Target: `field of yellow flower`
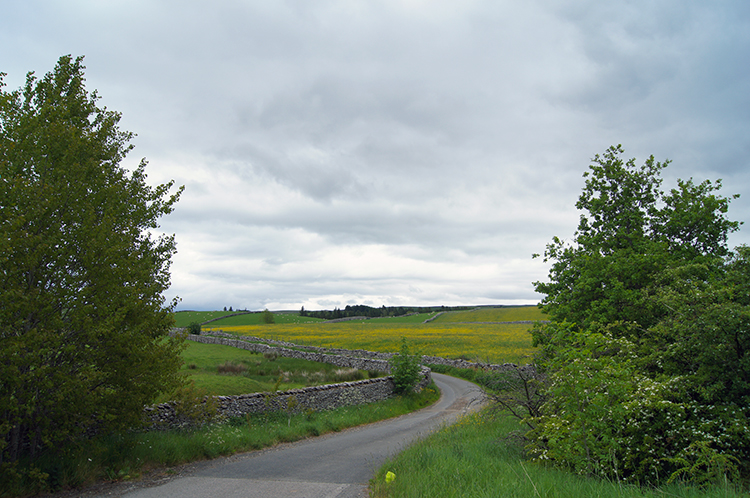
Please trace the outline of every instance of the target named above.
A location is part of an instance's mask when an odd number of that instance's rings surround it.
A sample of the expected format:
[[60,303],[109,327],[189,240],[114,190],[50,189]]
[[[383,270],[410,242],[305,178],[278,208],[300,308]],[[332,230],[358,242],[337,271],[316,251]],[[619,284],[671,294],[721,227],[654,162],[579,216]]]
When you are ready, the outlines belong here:
[[[535,307],[518,308],[491,308],[474,311],[445,314],[430,322],[426,323],[397,319],[360,320],[334,323],[319,322],[302,324],[282,323],[267,325],[245,325],[223,326],[217,321],[211,328],[239,334],[286,341],[307,345],[390,352],[398,351],[402,337],[406,338],[412,350],[420,354],[454,358],[462,357],[468,359],[496,363],[512,362],[517,363],[527,363],[534,350],[529,332],[531,324],[507,323],[502,322],[545,319]],[[425,319],[435,316],[424,314]]]

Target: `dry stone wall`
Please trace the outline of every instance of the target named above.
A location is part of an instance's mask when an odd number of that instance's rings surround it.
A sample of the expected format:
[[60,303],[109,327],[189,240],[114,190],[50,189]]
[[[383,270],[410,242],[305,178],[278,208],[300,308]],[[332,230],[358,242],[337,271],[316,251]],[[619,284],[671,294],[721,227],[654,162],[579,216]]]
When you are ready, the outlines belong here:
[[[354,350],[297,345],[292,343],[249,336],[243,336],[241,341],[248,341],[259,349],[251,349],[260,352],[277,352],[280,356],[284,356],[281,351],[285,351],[290,348],[299,353],[303,351],[352,359],[354,358],[374,360],[378,360],[384,363],[385,367],[380,371],[390,372],[388,362],[392,357],[394,353],[384,353],[358,349]],[[497,371],[510,371],[518,368],[516,364],[512,363],[495,364],[469,361],[461,359],[449,359],[440,357],[423,355],[420,360],[423,365],[443,365],[458,368],[474,368]],[[203,338],[210,336],[237,340],[237,336],[231,335],[218,330],[198,337]],[[376,361],[370,363],[375,368],[357,367],[367,370],[381,370],[375,365],[381,365]],[[326,360],[313,359],[313,361],[320,361],[325,362]],[[294,356],[300,358],[304,356]]]
[[[214,397],[218,402],[218,414],[221,419],[242,416],[249,413],[262,413],[272,411],[284,411],[292,413],[304,412],[309,410],[318,411],[385,400],[393,395],[394,386],[391,376],[352,382],[310,387],[274,393],[256,393],[233,396],[218,396]],[[144,409],[152,429],[181,428],[192,425],[192,421],[182,416],[175,408],[174,403],[165,403]]]
[[[323,410],[384,400],[391,396],[395,387],[391,376],[371,379],[319,386],[274,393],[255,393],[236,396],[217,396],[219,416],[234,417],[246,414],[281,410],[288,411]],[[296,345],[292,343],[255,337],[238,337],[219,331],[214,331],[201,335],[188,335],[187,339],[200,343],[225,345],[251,351],[332,364],[344,368],[352,368],[390,373],[389,360],[394,354],[369,351]],[[178,427],[189,425],[189,421],[181,419],[173,404],[166,403],[146,408],[145,413],[153,428]],[[458,368],[478,368],[497,371],[510,371],[518,368],[514,363],[488,364],[430,356],[422,356],[421,363],[452,366]],[[431,381],[431,369],[422,366],[422,378],[418,387],[425,388]]]
[[[268,411],[287,411],[296,412],[310,410],[318,411],[385,400],[393,395],[395,387],[391,376],[298,389],[273,393],[256,393],[234,396],[218,396],[214,397],[218,402],[218,416],[223,417],[235,417],[250,413],[260,413]],[[202,343],[224,345],[261,353],[272,353],[281,356],[332,364],[340,367],[379,371],[390,373],[390,366],[387,359],[367,358],[323,353],[318,351],[302,351],[285,347],[273,346],[239,339],[219,332],[218,336],[198,335],[187,335],[188,340]],[[145,415],[152,429],[175,428],[191,425],[190,421],[180,416],[173,403],[165,403],[145,408]],[[422,367],[422,378],[417,387],[424,388],[432,381],[430,368]],[[288,342],[284,345],[294,346]]]
[[390,356],[381,358],[375,357],[362,357],[346,350],[330,350],[325,352],[320,350],[304,350],[288,343],[286,344],[295,348],[279,346],[273,346],[254,341],[264,341],[258,338],[245,338],[241,339],[222,333],[215,333],[211,335],[188,335],[188,339],[197,342],[211,344],[217,344],[229,346],[265,354],[276,354],[280,356],[331,364],[344,368],[354,368],[364,370],[371,370],[391,373],[388,361]]

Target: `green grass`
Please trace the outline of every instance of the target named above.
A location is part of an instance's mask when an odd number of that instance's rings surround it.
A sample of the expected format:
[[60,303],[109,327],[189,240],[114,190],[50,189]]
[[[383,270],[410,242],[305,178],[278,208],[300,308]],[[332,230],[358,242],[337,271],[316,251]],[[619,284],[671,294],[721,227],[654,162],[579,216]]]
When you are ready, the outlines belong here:
[[[261,313],[254,313],[230,317],[210,323],[206,325],[206,329],[213,329],[232,326],[257,325],[267,325],[262,322]],[[368,322],[376,323],[395,324],[407,323],[412,324],[419,324],[432,317],[437,313],[423,313],[417,315],[402,317],[385,317],[366,320]],[[302,317],[295,313],[274,313],[274,324],[313,324],[326,322],[326,320],[310,317]],[[353,322],[358,322],[358,320],[353,320]]]
[[483,307],[468,311],[457,311],[444,313],[434,320],[434,323],[456,323],[479,322],[502,322],[527,321],[548,320],[547,315],[544,315],[538,307],[534,306],[491,307]]
[[[443,430],[427,439],[412,446],[382,466],[371,482],[372,496],[377,498],[392,497],[503,497],[586,498],[590,497],[613,498],[655,498],[674,497],[697,498],[733,498],[749,496],[746,491],[727,484],[704,489],[677,484],[655,488],[643,488],[630,484],[580,476],[552,467],[529,462],[523,458],[522,444],[513,435],[524,430],[516,418],[503,414],[497,417],[486,412],[462,419],[457,425]],[[473,381],[481,371],[440,366],[434,366],[432,370]],[[397,475],[396,480],[389,484],[385,483],[385,474],[390,471]]]
[[[212,395],[236,395],[259,392],[271,391],[281,375],[282,381],[277,390],[286,390],[324,384],[356,380],[383,375],[374,372],[354,371],[328,364],[299,359],[280,357],[266,357],[262,354],[228,346],[200,343],[188,341],[183,355],[184,363],[181,371],[194,382],[196,387],[201,389]],[[240,373],[220,373],[220,366],[224,370],[234,370]],[[166,394],[161,401],[168,401]],[[235,368],[226,368],[227,364]]]
[[[182,311],[173,313],[175,320],[175,327],[185,328],[193,322],[202,323],[229,315],[233,315],[237,313],[243,313],[236,316],[229,316],[225,319],[213,321],[205,327],[216,328],[222,326],[263,325],[261,312],[225,311]],[[324,320],[308,317],[301,317],[298,313],[288,312],[274,313],[274,321],[279,324],[316,323]]]
[[[227,318],[210,323],[205,327],[212,328],[219,328],[225,326],[262,325],[274,325],[262,323],[262,313],[252,313]],[[297,314],[291,313],[274,313],[274,324],[306,324],[322,322],[322,319],[307,317],[302,317]]]
[[[281,442],[289,442],[402,415],[433,404],[439,397],[439,391],[432,385],[418,394],[395,397],[384,401],[326,411],[288,414],[282,412],[250,415],[188,431],[173,431],[131,432],[88,440],[76,448],[67,450],[65,455],[51,453],[44,455],[37,463],[42,471],[49,474],[56,490],[77,487],[99,480],[125,480],[136,479],[146,472],[180,464],[269,447]],[[0,496],[22,496],[45,490],[29,486],[24,489],[0,489]]]
[[401,317],[388,317],[374,318],[367,321],[370,322],[375,323],[390,324],[400,324],[404,323],[411,324],[421,324],[428,319],[434,317],[438,312],[432,312],[430,313],[420,313],[416,315]]
[[[492,416],[485,412],[466,417],[458,423],[416,443],[382,466],[371,482],[371,493],[375,498],[394,497],[404,498],[481,497],[526,498],[530,497],[551,498],[586,498],[590,497],[613,498],[655,498],[674,497],[697,498],[734,498],[748,495],[730,486],[719,486],[707,489],[697,489],[676,484],[655,489],[579,476],[543,465],[531,463],[522,459],[522,446],[507,436],[520,428],[517,419],[507,416]],[[395,473],[395,480],[386,484],[385,477],[388,471]]]
[[235,312],[221,311],[182,311],[173,313],[175,320],[175,327],[186,327],[193,322],[203,323],[203,322],[234,313]]

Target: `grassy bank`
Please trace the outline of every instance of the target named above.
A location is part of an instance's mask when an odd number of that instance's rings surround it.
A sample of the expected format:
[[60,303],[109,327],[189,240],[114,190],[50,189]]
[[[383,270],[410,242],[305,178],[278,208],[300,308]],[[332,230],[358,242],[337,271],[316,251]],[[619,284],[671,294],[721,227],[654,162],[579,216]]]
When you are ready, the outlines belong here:
[[[519,429],[517,419],[506,416],[493,417],[485,412],[464,418],[458,423],[414,444],[382,467],[371,482],[372,497],[381,498],[419,498],[427,496],[434,498],[450,497],[473,498],[527,498],[531,497],[548,498],[657,498],[673,497],[696,498],[731,498],[748,497],[746,493],[731,486],[717,486],[705,489],[684,486],[677,484],[656,489],[646,488],[576,475],[557,469],[525,461],[522,457],[522,445],[510,435]],[[390,483],[386,482],[387,472],[391,472],[396,476]]]

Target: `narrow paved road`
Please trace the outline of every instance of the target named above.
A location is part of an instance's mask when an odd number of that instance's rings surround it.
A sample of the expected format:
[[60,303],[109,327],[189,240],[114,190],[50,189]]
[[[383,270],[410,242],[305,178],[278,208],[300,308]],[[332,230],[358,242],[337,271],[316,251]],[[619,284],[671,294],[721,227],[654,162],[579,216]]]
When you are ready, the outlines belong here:
[[395,455],[416,438],[422,437],[443,425],[453,423],[458,416],[479,406],[483,395],[475,384],[443,375],[433,374],[434,380],[442,392],[441,400],[431,407],[397,418],[295,443],[285,444],[266,450],[248,453],[211,462],[190,475],[172,480],[163,485],[126,491],[117,495],[129,498],[198,497],[222,498],[226,497],[333,498],[365,497],[369,480],[388,457]]

